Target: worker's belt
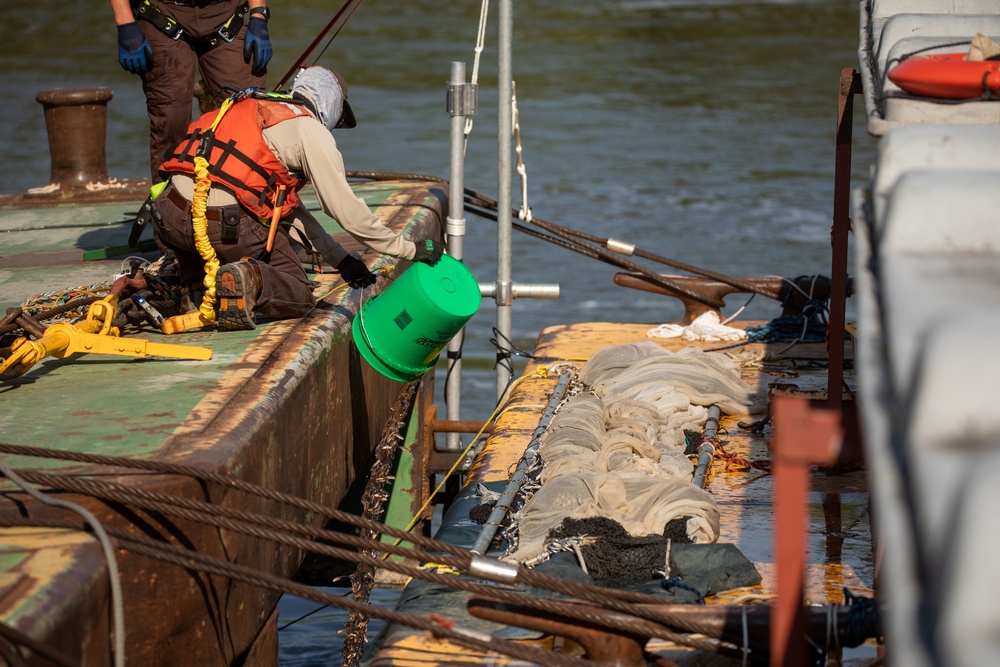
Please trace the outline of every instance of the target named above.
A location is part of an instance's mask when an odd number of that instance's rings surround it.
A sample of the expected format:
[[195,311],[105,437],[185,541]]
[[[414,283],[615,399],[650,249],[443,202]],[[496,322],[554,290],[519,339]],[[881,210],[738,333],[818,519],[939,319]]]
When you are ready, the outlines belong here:
[[[249,10],[248,2],[241,3],[234,14],[216,30],[212,36],[206,39],[193,39],[185,34],[184,29],[173,19],[164,14],[147,0],[132,0],[131,7],[136,20],[146,20],[171,39],[176,40],[183,38],[190,42],[196,42],[206,51],[216,47],[223,43],[232,42],[239,32],[243,24],[245,16]],[[181,0],[177,1],[165,0],[171,4],[182,6],[206,6],[223,0]]]
[[[219,222],[221,227],[222,243],[229,245],[237,242],[240,221],[243,216],[242,208],[237,204],[220,207],[206,207],[205,217],[209,221]],[[190,213],[191,202],[178,192],[176,188],[171,186],[164,192],[164,196],[177,207],[186,213]]]
[[201,7],[226,1],[227,0],[160,0],[166,4],[169,4],[181,6],[188,6]]

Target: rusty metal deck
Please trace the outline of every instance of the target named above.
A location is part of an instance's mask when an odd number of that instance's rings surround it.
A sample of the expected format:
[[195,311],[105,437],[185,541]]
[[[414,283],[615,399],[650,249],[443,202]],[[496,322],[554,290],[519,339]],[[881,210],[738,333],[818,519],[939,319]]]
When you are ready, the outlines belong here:
[[[359,356],[350,336],[350,320],[361,305],[362,292],[344,287],[337,273],[315,273],[320,304],[303,319],[267,322],[248,332],[198,331],[168,337],[151,327],[124,333],[155,341],[212,348],[210,361],[77,354],[65,359],[45,358],[22,377],[0,386],[0,443],[179,463],[222,473],[335,507],[355,477],[363,474],[401,384],[375,373]],[[277,593],[211,576],[199,575],[119,550],[125,599],[128,664],[228,665],[244,657],[263,629],[274,626]],[[58,530],[0,529],[0,620],[84,664],[110,665],[109,590],[104,558],[93,539]],[[121,223],[139,202],[87,202],[46,208],[0,207],[0,226],[5,242],[0,254],[0,307],[9,309],[35,294],[110,280],[122,263],[122,257],[83,262],[83,252],[125,245],[130,227]],[[171,540],[212,555],[287,577],[297,569],[303,553],[195,523],[61,494],[86,506],[105,524]],[[192,479],[30,457],[2,455],[9,467],[51,469],[304,521],[303,513],[231,490],[210,488]],[[410,239],[441,238],[447,193],[436,183],[389,181],[357,184],[356,191],[391,229],[404,232]],[[362,255],[373,270],[394,266],[367,297],[380,290],[410,263],[367,251]],[[4,481],[0,519],[36,502]],[[332,220],[317,216],[348,249],[361,250]],[[276,635],[266,651],[277,652]]]

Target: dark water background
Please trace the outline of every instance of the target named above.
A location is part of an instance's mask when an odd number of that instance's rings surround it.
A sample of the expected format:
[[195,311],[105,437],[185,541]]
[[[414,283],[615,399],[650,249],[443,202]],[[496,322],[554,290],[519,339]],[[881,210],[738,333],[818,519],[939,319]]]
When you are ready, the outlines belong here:
[[[829,274],[837,91],[841,68],[857,66],[857,0],[525,0],[514,3],[514,71],[530,203],[536,217],[601,236],[624,239],[655,253],[736,276]],[[349,170],[418,173],[449,176],[449,121],[444,102],[451,61],[464,61],[471,78],[480,2],[368,0],[317,62],[345,73],[359,126],[336,134]],[[1,23],[0,192],[18,192],[48,182],[49,160],[41,106],[33,99],[39,90],[56,87],[107,86],[115,92],[108,109],[108,168],[112,176],[133,177],[147,175],[147,123],[139,81],[119,68],[113,19],[108,4],[38,0],[9,7]],[[538,331],[549,324],[598,320],[659,323],[677,319],[684,311],[674,300],[613,285],[614,268],[515,233],[514,280],[561,284],[560,300],[518,300],[513,310],[515,340],[529,349]],[[493,0],[481,66],[479,108],[467,152],[466,186],[496,199],[496,101],[498,0]],[[267,80],[276,83],[340,5],[319,0],[273,1],[270,27],[275,51]],[[489,339],[495,317],[488,301],[469,325],[462,417],[481,420],[491,413],[495,388]],[[342,616],[324,612],[282,631],[282,665],[337,665]],[[495,276],[494,223],[467,216],[466,263],[482,282]],[[854,180],[864,179],[873,147],[856,113]],[[758,296],[742,315],[757,319],[774,318],[781,308]],[[313,609],[315,605],[285,598],[281,624]],[[730,297],[726,316],[744,304],[744,297]],[[514,176],[514,207],[520,206],[519,185]]]

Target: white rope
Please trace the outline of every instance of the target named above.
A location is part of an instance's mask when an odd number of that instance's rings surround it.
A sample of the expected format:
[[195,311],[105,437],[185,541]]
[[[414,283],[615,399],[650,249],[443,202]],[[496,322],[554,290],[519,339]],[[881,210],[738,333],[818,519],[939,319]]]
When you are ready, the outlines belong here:
[[519,219],[529,222],[532,220],[532,213],[528,202],[526,169],[523,161],[519,121],[519,117],[516,94],[516,82],[512,82],[512,103],[513,133],[515,141],[515,148],[517,155],[517,173],[519,174],[521,186],[521,208],[518,213]]
[[[489,0],[483,0],[481,6],[481,10],[479,22],[472,74],[471,79],[471,84],[475,86],[478,82],[478,77],[481,53],[484,49],[489,4]],[[473,116],[469,115],[466,119],[464,134],[464,140],[463,155],[467,147],[468,138],[471,133],[473,125]]]
[[753,293],[745,303],[732,315],[720,323],[723,325],[728,325],[732,321],[736,319],[747,307],[757,294]]
[[[519,219],[529,222],[533,219],[527,196],[527,178],[526,169],[523,161],[516,98],[516,82],[512,82],[512,94],[513,128],[517,157],[517,171],[520,177],[522,206],[518,214]],[[471,85],[477,85],[481,55],[484,49],[489,5],[489,0],[482,0],[479,22],[471,80]],[[468,140],[473,127],[473,116],[467,116],[464,133],[463,155],[467,150]]]
[[91,527],[95,538],[102,547],[106,560],[111,592],[112,603],[114,655],[113,660],[114,667],[122,667],[126,664],[125,649],[124,603],[118,566],[113,545],[103,526],[89,510],[73,502],[48,496],[32,486],[4,463],[0,461],[0,472],[12,482],[30,496],[43,503],[72,511],[82,516]]

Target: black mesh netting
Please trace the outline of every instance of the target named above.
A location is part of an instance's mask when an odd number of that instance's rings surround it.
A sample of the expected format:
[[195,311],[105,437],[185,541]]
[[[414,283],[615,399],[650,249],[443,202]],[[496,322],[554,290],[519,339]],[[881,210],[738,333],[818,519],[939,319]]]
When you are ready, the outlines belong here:
[[[664,571],[666,564],[667,537],[655,535],[631,537],[620,523],[605,517],[591,517],[582,519],[565,519],[559,527],[549,533],[548,540],[585,536],[596,539],[595,543],[585,544],[580,547],[589,574],[594,580],[611,579],[642,580],[657,577],[656,571]],[[685,529],[681,527],[680,532],[684,532],[684,540],[688,542]],[[675,522],[667,525],[675,530],[672,526]]]
[[473,521],[482,525],[486,524],[495,506],[495,503],[482,503],[470,509],[469,514],[469,518]]
[[[579,547],[589,575],[595,582],[613,583],[617,586],[626,587],[626,582],[645,582],[662,579],[661,573],[667,572],[675,584],[682,582],[692,590],[697,590],[703,596],[739,587],[755,585],[761,581],[760,576],[753,564],[732,544],[692,544],[687,535],[684,518],[675,519],[667,524],[663,535],[631,537],[617,521],[604,517],[592,517],[583,519],[566,519],[548,535],[549,540],[585,536],[596,538],[596,542]],[[683,591],[669,591],[680,598],[688,595]],[[668,539],[670,543],[669,568],[667,561],[667,549]]]

